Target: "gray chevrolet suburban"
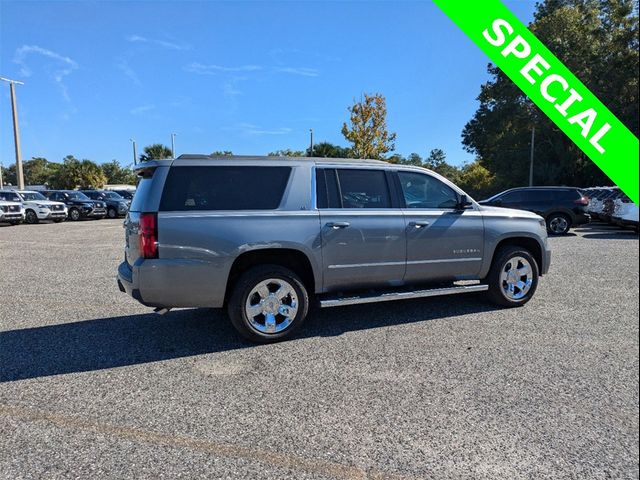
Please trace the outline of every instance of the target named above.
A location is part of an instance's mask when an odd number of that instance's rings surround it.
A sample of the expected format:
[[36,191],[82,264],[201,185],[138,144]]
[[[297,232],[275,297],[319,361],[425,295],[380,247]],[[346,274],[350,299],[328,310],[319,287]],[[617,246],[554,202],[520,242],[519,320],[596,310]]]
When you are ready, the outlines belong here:
[[140,302],[162,314],[174,307],[225,307],[235,328],[251,341],[268,342],[284,339],[302,325],[312,300],[322,308],[354,304],[484,291],[494,303],[508,307],[522,306],[534,296],[539,277],[549,270],[550,256],[545,221],[535,213],[479,205],[449,181],[429,170],[372,160],[184,155],[175,159],[145,162],[138,166],[139,184],[125,221],[125,257],[118,269],[118,287]]

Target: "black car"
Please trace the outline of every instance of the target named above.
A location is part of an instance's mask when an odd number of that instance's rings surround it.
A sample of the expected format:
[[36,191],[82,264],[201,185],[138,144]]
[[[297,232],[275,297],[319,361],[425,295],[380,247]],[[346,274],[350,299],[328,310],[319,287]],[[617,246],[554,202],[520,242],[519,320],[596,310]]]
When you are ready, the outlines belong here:
[[126,190],[111,190],[123,197],[125,200],[129,200],[129,201],[133,200],[134,195],[136,190],[132,190],[128,189]]
[[81,219],[88,218],[100,219],[105,217],[107,213],[107,206],[105,202],[92,200],[81,192],[76,190],[49,190],[41,192],[50,200],[62,202],[67,205],[68,213],[68,220],[77,221]]
[[538,214],[546,220],[547,229],[550,234],[565,234],[572,227],[590,222],[590,216],[586,210],[589,200],[579,189],[570,187],[524,187],[507,190],[479,203],[484,205],[527,210]]
[[111,218],[115,218],[126,215],[131,202],[127,200],[114,191],[102,190],[81,190],[86,196],[94,200],[105,202],[107,206],[107,217]]

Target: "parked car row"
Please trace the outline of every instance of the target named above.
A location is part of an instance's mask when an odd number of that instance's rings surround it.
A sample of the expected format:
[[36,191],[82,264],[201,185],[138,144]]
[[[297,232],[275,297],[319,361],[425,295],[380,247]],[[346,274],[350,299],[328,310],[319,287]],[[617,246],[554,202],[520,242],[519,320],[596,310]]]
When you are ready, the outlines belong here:
[[625,227],[632,227],[638,230],[639,220],[639,209],[626,194],[617,187],[594,187],[583,189],[583,190],[590,200],[587,209],[592,218],[609,223]]
[[131,203],[133,192],[123,191],[129,198],[124,197],[115,191],[97,190],[48,190],[38,191],[10,189],[0,190],[0,223],[7,223],[14,225],[24,222],[29,224],[33,224],[48,220],[58,223],[67,219],[73,221],[84,219],[116,218],[125,216]]

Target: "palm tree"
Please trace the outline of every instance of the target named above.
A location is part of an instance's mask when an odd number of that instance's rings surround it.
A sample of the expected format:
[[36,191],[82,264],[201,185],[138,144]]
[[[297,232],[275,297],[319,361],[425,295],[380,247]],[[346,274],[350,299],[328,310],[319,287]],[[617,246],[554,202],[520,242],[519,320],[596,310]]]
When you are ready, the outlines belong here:
[[153,160],[158,160],[163,159],[172,158],[172,151],[166,146],[162,144],[152,144],[144,148],[144,153],[140,155],[140,161],[143,162]]

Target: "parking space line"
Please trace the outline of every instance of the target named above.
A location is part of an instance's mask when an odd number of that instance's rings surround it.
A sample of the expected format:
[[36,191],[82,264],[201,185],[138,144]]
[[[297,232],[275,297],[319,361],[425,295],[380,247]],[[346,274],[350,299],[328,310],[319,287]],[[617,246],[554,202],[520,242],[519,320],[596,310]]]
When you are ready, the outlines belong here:
[[254,448],[250,448],[237,445],[151,431],[133,427],[108,424],[72,416],[10,405],[0,404],[0,415],[17,420],[32,422],[43,421],[60,428],[85,431],[109,435],[123,439],[171,447],[182,447],[229,458],[241,459],[263,463],[276,467],[329,476],[342,479],[384,479],[403,480],[411,478],[377,470],[366,470],[353,466],[317,459],[312,459],[290,454],[286,454]]

